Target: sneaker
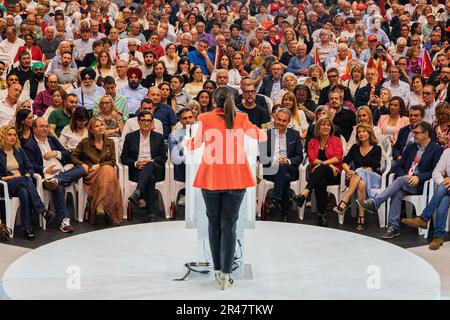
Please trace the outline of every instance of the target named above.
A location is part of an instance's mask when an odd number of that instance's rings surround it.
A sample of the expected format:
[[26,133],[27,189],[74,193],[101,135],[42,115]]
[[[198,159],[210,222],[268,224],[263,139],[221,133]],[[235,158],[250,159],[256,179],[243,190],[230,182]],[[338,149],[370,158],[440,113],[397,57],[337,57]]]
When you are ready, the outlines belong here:
[[386,231],[382,236],[383,239],[391,239],[400,235],[400,232],[391,227],[388,227]]
[[414,228],[418,228],[427,229],[428,227],[428,222],[424,220],[421,216],[416,216],[418,217],[410,218],[405,218],[401,220],[401,222],[409,226]]
[[185,205],[185,197],[184,195],[180,195],[180,197],[178,201],[178,205],[183,206]]
[[443,245],[443,241],[444,242],[442,237],[435,237],[430,244],[429,247],[430,250],[437,250]]
[[70,219],[68,218],[64,218],[63,221],[60,226],[60,230],[64,233],[71,233],[75,230],[74,229],[70,224]]
[[57,179],[53,178],[49,179],[45,179],[43,183],[45,188],[52,191],[58,188],[59,184]]
[[22,232],[24,232],[24,235],[25,239],[31,241],[35,239],[35,237],[34,233],[32,229],[26,229]]
[[220,284],[221,290],[223,290],[227,289],[231,287],[233,283],[233,279],[230,278],[229,274],[225,273],[221,273],[220,278]]
[[378,213],[378,211],[373,200],[372,199],[368,199],[361,202],[357,199],[356,201],[358,206],[367,211],[371,213],[376,214]]

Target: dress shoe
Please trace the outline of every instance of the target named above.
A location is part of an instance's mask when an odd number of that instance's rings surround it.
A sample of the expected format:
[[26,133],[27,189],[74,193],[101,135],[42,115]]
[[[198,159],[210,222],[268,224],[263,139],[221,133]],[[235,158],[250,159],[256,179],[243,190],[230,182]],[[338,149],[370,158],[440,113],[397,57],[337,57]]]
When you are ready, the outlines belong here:
[[273,198],[270,204],[269,205],[269,210],[272,212],[277,212],[275,213],[281,212],[282,208],[281,201],[277,199]]
[[443,241],[444,242],[442,237],[435,237],[430,244],[429,247],[430,250],[437,250],[443,245]]
[[135,190],[132,195],[128,198],[129,202],[134,206],[137,206],[138,205],[138,201],[140,196],[140,192],[137,190]]
[[327,223],[326,214],[319,214],[318,225],[323,227],[327,227]]
[[414,228],[418,228],[427,229],[428,227],[428,221],[424,220],[421,216],[416,216],[418,217],[410,218],[405,218],[401,220],[401,222],[409,226]]
[[59,184],[57,179],[53,178],[49,179],[44,180],[43,184],[45,188],[52,191],[58,188]]
[[25,239],[31,241],[35,239],[35,237],[34,233],[32,229],[25,229],[24,231],[24,235]]
[[44,218],[47,222],[47,223],[51,223],[55,217],[55,213],[54,212],[47,209],[45,209],[42,213],[42,214]]

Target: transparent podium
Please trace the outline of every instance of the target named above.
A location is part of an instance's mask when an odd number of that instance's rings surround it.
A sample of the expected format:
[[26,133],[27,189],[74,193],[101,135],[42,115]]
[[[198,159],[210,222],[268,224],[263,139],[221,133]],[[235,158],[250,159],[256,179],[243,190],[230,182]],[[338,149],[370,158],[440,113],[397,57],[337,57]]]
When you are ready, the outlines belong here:
[[[203,266],[208,265],[212,268],[213,267],[208,237],[208,222],[205,205],[200,189],[192,186],[199,166],[201,162],[204,149],[204,144],[199,148],[192,151],[185,151],[186,159],[186,187],[185,214],[186,228],[197,229],[197,255],[196,260]],[[237,224],[237,241],[236,246],[235,261],[233,265],[233,278],[238,279],[252,279],[251,265],[244,263],[245,259],[244,232],[245,229],[255,228],[256,196],[256,187],[247,188],[241,207]],[[245,135],[244,143],[247,160],[251,168],[253,175],[256,179],[258,144],[257,140],[249,137]],[[198,126],[194,125],[187,129],[187,137],[193,137]],[[212,278],[214,272],[210,272]]]

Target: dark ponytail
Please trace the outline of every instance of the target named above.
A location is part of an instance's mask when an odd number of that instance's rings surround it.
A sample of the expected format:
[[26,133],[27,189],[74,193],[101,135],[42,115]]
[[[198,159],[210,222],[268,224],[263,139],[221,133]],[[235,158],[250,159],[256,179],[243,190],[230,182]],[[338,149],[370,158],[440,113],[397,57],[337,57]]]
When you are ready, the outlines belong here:
[[227,130],[228,129],[234,129],[234,122],[236,111],[234,100],[234,95],[233,91],[229,88],[225,87],[218,87],[214,92],[213,96],[216,103],[217,108],[223,109],[224,113],[223,117],[225,120]]

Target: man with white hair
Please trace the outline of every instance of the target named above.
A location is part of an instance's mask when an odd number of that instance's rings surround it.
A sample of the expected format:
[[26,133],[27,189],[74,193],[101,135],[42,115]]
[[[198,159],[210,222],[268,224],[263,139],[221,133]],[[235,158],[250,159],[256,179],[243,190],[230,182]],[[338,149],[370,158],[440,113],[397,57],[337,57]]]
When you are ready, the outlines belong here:
[[388,54],[391,59],[396,62],[397,62],[400,57],[402,57],[406,56],[406,52],[408,51],[407,42],[406,38],[401,37],[397,38],[396,46],[391,46],[388,50]]
[[339,77],[341,77],[345,74],[347,69],[347,65],[349,61],[349,49],[346,43],[339,43],[337,47],[337,55],[334,57],[330,59],[330,63],[326,66],[327,69],[331,68],[335,68],[337,69],[339,73]]
[[138,50],[138,46],[139,48],[138,42],[136,39],[130,38],[129,40],[128,38],[127,48],[128,48],[127,52],[123,53],[118,57],[120,58],[118,59],[127,61],[129,66],[132,67],[139,67],[143,64],[144,60],[143,54],[139,51]]
[[180,37],[179,43],[180,43],[177,47],[177,51],[179,56],[187,56],[189,52],[195,51],[196,50],[195,46],[192,45],[192,35],[188,32],[184,32]]
[[81,86],[75,89],[73,93],[77,95],[78,100],[78,106],[86,108],[92,115],[94,104],[97,98],[105,94],[105,90],[101,87],[97,86],[94,81],[96,77],[96,72],[92,69],[83,69],[80,74],[80,77],[82,82]]
[[327,59],[328,55],[336,46],[334,43],[330,42],[330,36],[331,32],[328,30],[322,30],[320,33],[320,42],[315,43],[311,51],[310,50],[310,55],[314,57],[317,50],[317,53],[319,57],[320,63],[322,63]]
[[17,37],[17,30],[14,26],[10,26],[6,28],[6,39],[0,42],[0,60],[4,62],[9,65],[13,63],[19,47],[25,45],[25,41]]
[[101,39],[106,37],[106,35],[100,32],[99,31],[99,21],[95,20],[96,19],[91,19],[90,22],[91,35],[91,39],[97,40],[101,40]]
[[108,38],[110,39],[111,43],[111,45],[109,51],[111,57],[114,62],[118,62],[116,61],[118,60],[120,55],[126,52],[127,52],[127,44],[125,40],[121,39],[119,39],[119,34],[120,36],[119,30],[116,28],[111,28],[110,31]]
[[56,51],[62,39],[58,37],[56,38],[54,37],[55,33],[54,28],[51,26],[47,26],[44,33],[44,38],[43,38],[37,42],[37,44],[41,49],[41,50],[44,55],[46,60],[50,60],[56,55]]
[[307,48],[306,44],[302,43],[298,43],[297,46],[297,55],[292,58],[291,59],[287,67],[287,72],[291,72],[296,75],[299,76],[306,76],[308,72],[308,68],[313,64],[314,64],[314,59],[311,55],[307,55]]

